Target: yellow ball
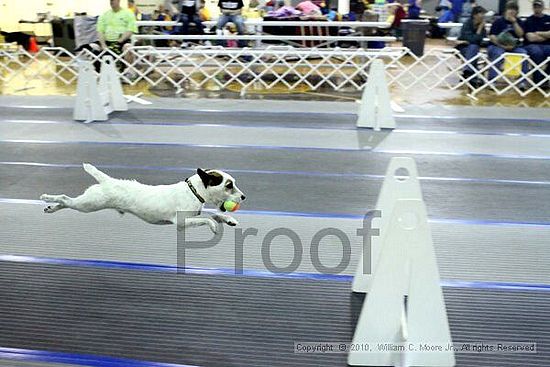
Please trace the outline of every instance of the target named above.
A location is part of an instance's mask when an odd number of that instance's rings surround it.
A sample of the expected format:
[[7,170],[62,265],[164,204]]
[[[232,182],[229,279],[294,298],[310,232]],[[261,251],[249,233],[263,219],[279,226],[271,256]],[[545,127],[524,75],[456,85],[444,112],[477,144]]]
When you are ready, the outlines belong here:
[[239,209],[240,205],[239,203],[232,201],[225,201],[224,204],[225,211],[226,210],[230,212],[233,212]]

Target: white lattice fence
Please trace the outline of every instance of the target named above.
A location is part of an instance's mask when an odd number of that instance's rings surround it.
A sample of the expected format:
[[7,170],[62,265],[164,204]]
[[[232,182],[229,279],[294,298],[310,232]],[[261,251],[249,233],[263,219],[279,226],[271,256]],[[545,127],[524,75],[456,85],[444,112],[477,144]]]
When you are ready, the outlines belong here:
[[[189,50],[138,46],[129,48],[121,55],[116,55],[107,50],[99,55],[85,49],[76,56],[61,48],[43,48],[35,55],[22,50],[16,52],[0,51],[0,81],[8,82],[13,79],[57,81],[68,85],[76,82],[79,59],[97,61],[106,54],[112,54],[124,72],[121,79],[129,84],[146,83],[152,86],[167,84],[179,91],[188,86],[200,88],[213,84],[220,88],[226,88],[237,85],[244,93],[248,89],[283,87],[290,90],[303,89],[317,90],[321,88],[362,90],[366,82],[372,60],[381,58],[385,63],[389,85],[403,90],[426,91],[438,89],[454,90],[465,87],[473,98],[482,91],[490,91],[499,94],[514,92],[522,96],[538,91],[548,98],[549,92],[543,89],[543,83],[550,79],[545,69],[550,59],[541,65],[537,65],[524,55],[519,62],[529,63],[529,72],[513,77],[501,71],[494,80],[487,80],[487,70],[506,58],[506,54],[492,63],[481,52],[477,57],[479,68],[475,74],[466,79],[462,76],[465,66],[475,62],[466,60],[455,49],[430,49],[421,57],[417,57],[405,48],[387,48],[380,50],[352,49],[309,49],[286,47],[272,47],[265,49],[245,49],[217,47],[197,48]],[[532,77],[535,71],[541,72],[544,78],[543,82],[535,83]],[[474,77],[484,82],[475,88],[470,85]]]

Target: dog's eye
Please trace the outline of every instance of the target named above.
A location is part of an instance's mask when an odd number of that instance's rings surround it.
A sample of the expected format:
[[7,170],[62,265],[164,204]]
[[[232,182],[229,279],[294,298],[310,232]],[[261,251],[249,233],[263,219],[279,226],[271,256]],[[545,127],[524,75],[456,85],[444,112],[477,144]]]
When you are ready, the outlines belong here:
[[233,189],[233,184],[232,182],[228,182],[226,185],[226,188],[229,189]]

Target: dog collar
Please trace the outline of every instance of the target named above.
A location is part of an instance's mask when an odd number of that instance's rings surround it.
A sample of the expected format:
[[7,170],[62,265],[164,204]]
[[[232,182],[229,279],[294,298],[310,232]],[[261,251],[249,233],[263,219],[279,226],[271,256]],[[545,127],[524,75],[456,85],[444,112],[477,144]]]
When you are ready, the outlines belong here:
[[185,181],[189,187],[192,192],[201,203],[204,204],[205,202],[205,201],[198,193],[195,188],[189,180],[188,177]]

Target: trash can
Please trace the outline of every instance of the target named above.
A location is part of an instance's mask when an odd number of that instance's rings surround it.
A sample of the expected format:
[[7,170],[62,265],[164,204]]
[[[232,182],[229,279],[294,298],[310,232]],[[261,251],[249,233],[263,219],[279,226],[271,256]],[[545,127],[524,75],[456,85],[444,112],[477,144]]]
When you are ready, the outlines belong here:
[[408,20],[403,20],[401,24],[402,33],[403,37],[403,46],[408,48],[417,56],[422,56],[424,52],[424,48],[426,36],[426,33],[429,27],[429,22],[418,21]]

